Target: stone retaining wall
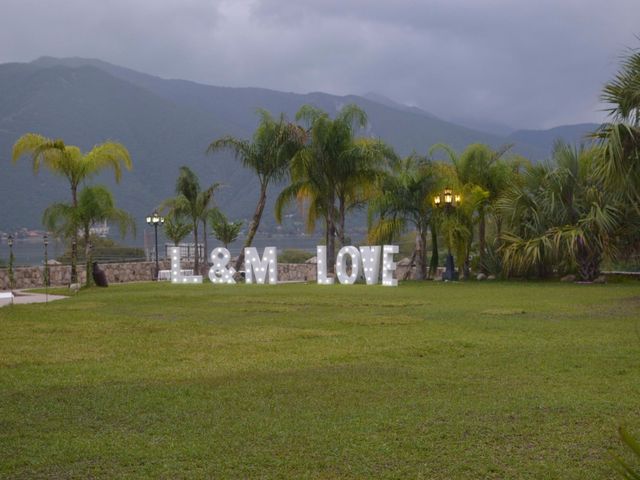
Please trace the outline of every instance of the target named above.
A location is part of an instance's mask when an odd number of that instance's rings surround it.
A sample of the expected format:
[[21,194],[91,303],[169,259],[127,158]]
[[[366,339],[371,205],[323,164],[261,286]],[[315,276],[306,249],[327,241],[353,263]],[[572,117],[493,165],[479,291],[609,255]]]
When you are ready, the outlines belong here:
[[[129,262],[125,263],[109,263],[99,264],[100,268],[105,271],[109,283],[119,283],[152,280],[155,272],[155,262]],[[280,281],[316,281],[316,264],[278,264],[278,277]],[[14,268],[14,289],[33,288],[44,287],[44,266],[35,267],[20,267]],[[70,282],[71,267],[67,265],[51,265],[49,268],[50,286],[68,286]],[[9,288],[9,280],[8,269],[0,267],[0,290],[5,290]],[[79,265],[78,272],[79,282],[83,285],[86,279],[84,265]],[[170,269],[168,261],[160,261],[160,269]],[[193,268],[192,262],[182,262],[181,266],[185,269]]]

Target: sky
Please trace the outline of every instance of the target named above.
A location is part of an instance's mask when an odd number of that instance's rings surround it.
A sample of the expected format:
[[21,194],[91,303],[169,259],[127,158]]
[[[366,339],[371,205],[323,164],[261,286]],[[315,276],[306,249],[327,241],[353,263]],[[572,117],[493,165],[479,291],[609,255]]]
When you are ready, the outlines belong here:
[[166,78],[180,78],[221,86],[250,86],[302,93],[320,91],[340,95],[374,92],[405,104],[417,106],[446,119],[490,122],[515,128],[549,128],[561,124],[603,121],[604,117],[599,97],[603,84],[616,73],[620,59],[627,49],[640,47],[640,0],[361,0],[2,0],[0,7],[0,62],[27,62],[44,55],[96,58]]

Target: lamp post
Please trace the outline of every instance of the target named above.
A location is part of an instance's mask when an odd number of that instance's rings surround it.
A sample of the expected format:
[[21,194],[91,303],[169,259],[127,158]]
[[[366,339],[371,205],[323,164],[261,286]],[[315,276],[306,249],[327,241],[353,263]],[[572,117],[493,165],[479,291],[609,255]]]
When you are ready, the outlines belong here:
[[[436,195],[434,198],[434,204],[439,208],[443,208],[446,215],[450,214],[458,205],[461,201],[461,197],[459,194],[455,194],[450,187],[446,187],[441,194]],[[449,241],[448,244],[448,253],[445,265],[445,271],[443,275],[443,280],[448,280],[450,281],[457,280],[458,276],[455,270],[454,258],[451,252],[451,246]]]
[[154,229],[155,237],[155,273],[154,280],[157,280],[158,275],[159,271],[158,248],[158,225],[164,224],[165,219],[156,212],[158,211],[154,211],[152,215],[146,217],[146,221],[148,225],[153,225]]
[[49,276],[48,251],[48,236],[46,233],[43,238],[44,244],[44,274],[45,296],[45,300],[48,304],[48,298]]
[[14,278],[13,265],[14,261],[13,248],[13,242],[14,240],[12,235],[8,235],[7,241],[9,248],[10,253],[9,256],[9,265],[8,269],[9,279],[9,287],[11,291],[14,286]]

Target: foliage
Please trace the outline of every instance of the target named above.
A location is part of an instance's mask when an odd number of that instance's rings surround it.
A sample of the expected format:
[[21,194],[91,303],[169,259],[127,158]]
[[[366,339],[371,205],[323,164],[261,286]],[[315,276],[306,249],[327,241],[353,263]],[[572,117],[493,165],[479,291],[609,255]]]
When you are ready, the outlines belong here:
[[176,247],[188,235],[192,232],[193,228],[192,224],[190,224],[184,215],[178,212],[174,211],[165,217],[164,229],[166,237],[170,239]]
[[[448,186],[455,186],[458,192],[462,192],[463,203],[457,207],[455,218],[455,228],[449,228],[456,233],[455,238],[457,243],[466,242],[465,246],[457,245],[459,262],[461,253],[466,266],[465,277],[467,272],[475,223],[478,227],[478,243],[479,265],[484,265],[483,258],[486,252],[486,240],[487,216],[493,215],[499,233],[502,220],[494,207],[496,200],[513,181],[514,170],[517,166],[510,165],[501,158],[510,150],[511,145],[506,145],[496,151],[483,144],[471,144],[458,156],[452,148],[443,144],[436,144],[430,150],[430,155],[439,150],[444,150],[448,155],[452,168],[448,169]],[[452,220],[448,220],[446,224],[451,224]]]
[[283,263],[300,264],[304,263],[316,254],[303,250],[297,249],[286,249],[278,255],[278,262]]
[[[222,150],[231,150],[244,166],[254,171],[258,177],[260,185],[260,191],[258,200],[252,220],[249,225],[247,236],[243,247],[250,247],[260,224],[267,198],[267,189],[270,183],[282,180],[286,174],[292,158],[306,140],[306,133],[301,127],[287,122],[283,113],[276,121],[266,110],[259,109],[258,112],[260,116],[260,121],[253,135],[252,141],[241,140],[231,136],[227,136],[217,139],[209,145],[207,152],[212,153]],[[242,249],[235,266],[236,270],[240,270],[244,256],[244,248]]]
[[[206,222],[207,217],[214,194],[215,190],[219,187],[219,183],[215,183],[203,190],[200,185],[197,175],[187,166],[181,166],[179,175],[176,180],[175,190],[177,195],[164,201],[161,206],[161,209],[168,208],[169,211],[167,216],[180,217],[187,217],[191,222],[191,231],[193,232],[195,248],[194,263],[194,272],[200,272],[200,265],[198,241],[198,227],[200,222]],[[206,231],[203,232],[206,238]]]
[[276,220],[281,223],[284,209],[295,200],[306,210],[306,230],[312,233],[318,220],[323,219],[325,226],[325,242],[327,246],[328,271],[332,273],[335,259],[335,244],[336,236],[343,244],[346,237],[345,215],[347,211],[360,205],[370,196],[381,173],[380,166],[384,159],[392,155],[392,151],[381,142],[368,139],[354,139],[355,128],[366,126],[367,120],[366,113],[353,103],[342,108],[335,118],[331,119],[327,113],[310,105],[305,105],[298,111],[296,119],[309,125],[308,140],[292,159],[289,171],[291,182],[280,194],[276,200],[275,209]]
[[112,194],[105,186],[99,186],[86,187],[80,192],[76,206],[65,203],[56,203],[48,207],[43,214],[43,224],[58,237],[73,240],[77,235],[78,230],[82,231],[82,236],[85,252],[86,285],[90,286],[92,277],[91,273],[93,252],[91,241],[90,230],[93,225],[106,221],[116,224],[123,238],[130,229],[135,235],[135,220],[126,212],[116,207]]
[[[619,200],[622,216],[627,218],[632,224],[640,224],[640,71],[640,50],[630,50],[622,61],[621,68],[613,80],[606,84],[601,97],[609,106],[608,112],[611,122],[603,124],[594,135],[602,144],[602,154],[597,166],[598,175],[602,178],[609,195]],[[640,255],[640,230],[636,228],[627,228],[616,240],[622,255],[628,257]]]
[[223,243],[224,247],[227,248],[229,244],[233,243],[237,238],[241,230],[243,223],[243,221],[229,222],[226,216],[219,211],[216,210],[211,212],[210,217],[210,221],[214,236],[218,240]]
[[549,274],[554,267],[571,270],[576,269],[581,279],[591,281],[599,275],[600,264],[605,257],[615,257],[616,249],[611,239],[615,237],[625,225],[620,202],[607,191],[597,168],[597,162],[601,151],[599,147],[574,148],[559,142],[555,148],[552,162],[545,165],[528,168],[522,183],[514,186],[499,202],[499,207],[504,217],[508,220],[510,229],[502,235],[502,246],[503,262],[507,273],[518,274],[533,273],[542,276]]
[[[72,145],[66,145],[61,139],[51,139],[35,133],[27,133],[19,138],[13,146],[12,157],[14,164],[21,157],[27,155],[31,156],[34,173],[37,173],[42,165],[57,175],[65,177],[69,183],[71,191],[71,209],[76,209],[78,205],[77,192],[81,182],[106,169],[111,169],[114,173],[116,182],[120,181],[123,167],[131,170],[131,159],[128,151],[122,144],[109,141],[98,145],[85,154],[77,147]],[[76,282],[77,278],[76,266],[77,260],[77,252],[73,251],[71,261],[72,270],[71,272],[72,282]],[[80,225],[68,225],[73,239],[77,244],[77,232]],[[68,219],[72,221],[79,216],[67,212]]]
[[371,199],[369,205],[369,243],[387,243],[397,239],[412,226],[416,232],[416,248],[414,256],[417,260],[416,279],[423,279],[427,277],[426,244],[426,237],[433,213],[432,199],[437,183],[434,171],[433,165],[423,157],[412,155],[393,165],[390,173],[383,178],[379,189],[382,193]]
[[[146,259],[144,249],[137,247],[132,247],[123,245],[110,238],[104,238],[93,235],[90,236],[91,253],[92,259],[100,263],[113,262],[142,261]],[[69,264],[71,257],[71,247],[70,242],[68,242],[62,255],[58,256],[56,260],[64,264]],[[86,245],[84,239],[80,238],[78,246],[78,260],[82,262],[86,262]]]

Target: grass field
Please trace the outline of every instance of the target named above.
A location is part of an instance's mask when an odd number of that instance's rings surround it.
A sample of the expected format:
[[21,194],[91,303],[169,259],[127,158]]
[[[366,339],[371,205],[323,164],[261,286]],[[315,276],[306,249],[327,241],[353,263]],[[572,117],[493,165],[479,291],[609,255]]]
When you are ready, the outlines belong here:
[[269,286],[172,286],[165,284],[135,284],[83,291],[76,297],[47,304],[0,308],[0,478],[403,478],[470,479],[482,478],[589,479],[616,478],[610,454],[624,452],[617,438],[617,426],[624,423],[636,436],[640,431],[640,282],[611,285],[580,285],[533,283],[409,283],[397,287],[289,285]]

